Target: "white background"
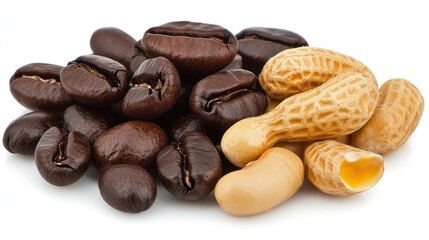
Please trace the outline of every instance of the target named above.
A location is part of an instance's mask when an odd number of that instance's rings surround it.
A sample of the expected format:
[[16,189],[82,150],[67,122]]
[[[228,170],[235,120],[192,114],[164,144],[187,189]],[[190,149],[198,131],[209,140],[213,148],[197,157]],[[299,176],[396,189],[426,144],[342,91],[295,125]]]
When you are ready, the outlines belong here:
[[[157,200],[148,211],[137,214],[126,214],[113,209],[102,200],[97,187],[97,172],[92,168],[79,182],[67,187],[58,187],[50,185],[39,176],[32,157],[13,155],[0,146],[0,239],[132,239],[165,239],[170,236],[178,239],[242,237],[247,238],[318,239],[428,239],[429,194],[428,179],[429,162],[428,155],[428,109],[426,109],[419,126],[406,144],[399,150],[385,157],[385,175],[373,189],[355,196],[343,198],[329,196],[321,193],[308,183],[289,201],[267,213],[251,217],[233,217],[223,212],[217,205],[213,196],[197,202],[178,201],[159,186]],[[1,134],[12,120],[29,111],[15,101],[9,91],[9,79],[16,69],[28,63],[43,62],[63,65],[81,55],[90,53],[89,39],[93,31],[100,27],[113,26],[123,29],[137,39],[141,38],[147,28],[171,21],[186,20],[205,22],[221,25],[235,33],[246,27],[259,26],[283,28],[294,31],[305,37],[311,46],[324,47],[355,57],[370,67],[378,79],[380,84],[391,78],[400,77],[407,78],[419,88],[428,101],[428,85],[429,43],[428,30],[429,16],[425,1],[267,1],[183,1],[104,1],[96,3],[92,1],[25,1],[14,0],[1,3],[0,10],[0,127]]]

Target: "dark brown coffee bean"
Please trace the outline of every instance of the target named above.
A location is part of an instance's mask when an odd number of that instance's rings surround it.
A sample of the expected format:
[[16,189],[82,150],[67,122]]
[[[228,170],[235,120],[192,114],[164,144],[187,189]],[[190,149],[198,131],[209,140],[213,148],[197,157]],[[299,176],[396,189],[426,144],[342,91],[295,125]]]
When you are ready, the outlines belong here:
[[3,145],[9,152],[27,155],[32,155],[40,138],[41,138],[45,131],[54,126],[61,126],[62,122],[61,116],[58,115],[52,112],[44,111],[37,111],[28,113],[18,118],[11,122],[5,130],[3,137]]
[[179,142],[176,142],[164,148],[158,155],[156,160],[158,175],[163,186],[172,194],[178,198],[186,200],[195,200],[202,199],[210,193],[221,176],[221,160],[215,147],[208,137],[204,134],[200,132],[189,132],[183,135]]
[[125,212],[134,213],[138,213],[146,210],[150,208],[154,202],[157,194],[157,191],[155,183],[149,172],[140,166],[127,164],[120,164],[113,166],[104,172],[101,176],[98,184],[101,195],[105,202],[115,209]]
[[102,172],[111,166],[117,164],[135,164],[150,169],[154,164],[155,159],[158,153],[164,146],[168,144],[168,139],[164,131],[157,125],[153,123],[144,121],[130,121],[118,125],[104,132],[95,142],[93,146],[93,157],[94,165]]
[[131,120],[123,113],[121,105],[122,105],[122,100],[112,105],[108,110],[108,112],[112,114],[115,117],[116,123],[117,124],[125,122]]
[[267,98],[263,93],[258,91],[257,84],[257,79],[255,75],[249,71],[238,69],[228,70],[218,72],[207,77],[198,82],[193,89],[189,101],[190,107],[193,113],[199,117],[206,124],[208,128],[214,127],[224,130],[236,122],[244,118],[260,115],[264,112],[267,106]]
[[130,72],[133,73],[137,70],[141,63],[142,63],[149,58],[146,55],[142,46],[142,41],[140,38],[135,44],[135,48],[136,52],[135,53],[132,57],[130,61]]
[[173,107],[168,111],[155,120],[154,121],[165,129],[168,129],[169,127],[172,123],[172,119],[176,119],[184,115],[192,113],[191,112],[189,106],[189,98],[193,88],[194,84],[189,82],[181,82],[181,87],[178,99]]
[[133,75],[135,73],[138,68],[139,68],[142,63],[148,59],[149,58],[143,55],[135,55],[131,60],[130,67],[130,71]]
[[114,126],[116,122],[115,118],[107,113],[107,112],[80,104],[76,104],[71,106],[66,109],[63,116],[64,122],[64,126],[68,131],[72,132],[78,132],[84,135],[88,140],[90,144],[93,144],[98,137],[108,129]]
[[239,54],[236,54],[236,55],[233,60],[228,66],[223,69],[224,70],[241,69],[243,69],[242,58]]
[[119,62],[123,65],[128,69],[130,69],[130,64],[131,60],[138,52],[135,46],[136,40],[131,36],[127,33],[118,28],[110,27],[104,27],[96,30],[92,35],[90,39],[90,46],[94,54],[107,57]]
[[121,99],[128,89],[128,85],[129,81],[126,69],[123,65],[118,62],[106,57],[95,55],[87,55],[79,57],[73,61],[61,71],[61,82],[68,93],[77,101],[86,105],[96,107],[108,107]]
[[130,88],[126,94],[122,102],[122,110],[128,117],[133,119],[152,120],[160,116],[172,108],[178,99],[179,97],[181,86],[179,76],[173,64],[168,59],[161,57],[155,57],[157,58],[149,59],[142,63],[135,73],[131,81]]
[[56,127],[52,127],[44,133],[37,145],[35,152],[35,159],[37,168],[42,177],[48,182],[54,185],[61,186],[72,184],[82,177],[89,167],[91,159],[91,148],[89,143],[85,136],[77,132],[72,132],[68,133],[63,129]]
[[180,138],[185,134],[189,132],[193,132],[195,131],[204,133],[206,130],[204,125],[202,122],[196,115],[192,114],[188,114],[181,117],[172,123],[168,130],[168,136],[171,142],[179,142]]
[[251,28],[247,28],[243,30],[236,35],[239,47],[237,52],[243,57],[243,69],[251,71],[257,76],[258,76],[267,61],[278,53],[286,49],[304,46],[308,46],[307,42],[303,37],[298,34],[288,30],[272,28],[253,27]]
[[15,99],[24,106],[30,109],[37,109],[53,111],[59,111],[63,110],[74,102],[71,96],[69,96],[61,84],[60,79],[60,72],[63,67],[57,65],[42,63],[33,63],[21,67],[14,73],[10,80],[10,90]]
[[[148,29],[144,35],[142,41],[142,45],[147,56],[151,58],[159,56],[165,57],[171,61],[177,69],[181,78],[184,76],[190,76],[198,80],[203,77],[220,70],[227,66],[234,58],[237,52],[237,42],[235,36],[225,28],[215,25],[184,21],[179,22],[172,22]],[[181,81],[189,80],[185,78]]]

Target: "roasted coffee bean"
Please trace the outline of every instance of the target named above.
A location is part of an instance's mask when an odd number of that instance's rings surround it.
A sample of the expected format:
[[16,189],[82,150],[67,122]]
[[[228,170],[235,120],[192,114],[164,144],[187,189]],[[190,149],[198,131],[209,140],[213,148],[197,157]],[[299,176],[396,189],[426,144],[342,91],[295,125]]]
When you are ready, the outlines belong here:
[[186,200],[196,200],[201,199],[208,195],[213,189],[216,183],[220,179],[222,169],[221,160],[215,147],[208,137],[204,133],[198,132],[189,132],[183,135],[179,142],[176,142],[164,148],[158,155],[156,161],[157,169],[160,180],[163,186],[172,194],[178,198]]
[[42,177],[48,182],[54,185],[61,186],[72,184],[82,177],[89,167],[91,159],[91,147],[86,137],[78,132],[73,132],[67,133],[64,129],[56,127],[52,127],[45,132],[38,143],[35,152],[35,159],[37,168]]
[[244,118],[260,115],[264,112],[267,106],[267,98],[263,93],[258,91],[257,84],[257,79],[255,75],[248,71],[240,69],[226,70],[210,75],[198,82],[193,89],[189,101],[190,108],[194,114],[201,118],[203,122],[207,124],[208,128],[215,127],[215,128],[226,129],[236,122]]
[[308,46],[307,41],[301,36],[296,33],[283,29],[256,27],[251,27],[243,30],[236,35],[239,47],[237,52],[243,57],[243,69],[251,71],[257,76],[258,76],[267,61],[278,53],[286,49],[304,46]]
[[68,131],[72,132],[72,131],[81,133],[87,138],[90,144],[93,144],[98,137],[108,129],[114,126],[116,122],[115,118],[106,112],[95,108],[90,107],[80,104],[76,104],[71,106],[66,109],[63,116],[64,122],[64,126]]
[[[225,28],[215,25],[184,21],[172,22],[148,29],[144,35],[142,41],[142,45],[147,56],[151,58],[159,56],[165,57],[171,61],[177,69],[181,77],[188,76],[198,80],[203,77],[220,70],[227,66],[234,58],[237,52],[237,41],[234,35]],[[185,78],[181,81],[189,79]]]
[[56,65],[43,63],[33,63],[23,66],[15,71],[10,80],[10,90],[15,99],[21,104],[30,109],[39,110],[59,111],[63,110],[74,102],[71,96],[69,96],[61,84],[60,79],[60,71],[64,67]]
[[112,114],[115,118],[115,120],[117,120],[116,124],[122,123],[131,120],[123,113],[121,105],[122,105],[122,101],[119,101],[111,106],[108,110],[108,112]]
[[11,122],[5,130],[3,137],[3,145],[9,152],[27,155],[32,155],[40,138],[41,138],[45,131],[54,126],[61,126],[62,122],[61,116],[58,115],[52,112],[44,111],[37,111],[28,113],[18,118]]
[[94,166],[102,172],[113,165],[118,164],[135,164],[150,169],[154,164],[155,159],[158,153],[164,146],[168,144],[168,139],[164,131],[157,125],[153,123],[144,121],[128,121],[111,128],[102,134],[95,142],[93,146],[93,156]]
[[163,129],[168,129],[172,123],[172,119],[176,119],[187,114],[191,113],[189,106],[189,98],[191,93],[194,86],[194,84],[193,83],[185,82],[181,82],[181,87],[178,99],[173,107],[168,111],[162,115],[158,118],[153,121],[163,127]]
[[131,60],[136,54],[137,56],[138,51],[135,47],[136,40],[131,36],[127,33],[118,28],[110,27],[104,27],[96,30],[92,35],[90,39],[90,46],[94,54],[107,57],[117,61],[123,65],[128,69],[130,69]]
[[125,212],[134,213],[138,213],[146,210],[151,207],[155,200],[157,193],[155,182],[153,178],[148,171],[141,167],[136,165],[124,164],[119,164],[114,166],[113,166],[104,172],[101,176],[98,184],[101,195],[105,202],[115,209]]
[[185,134],[189,132],[193,132],[195,131],[204,133],[206,130],[204,125],[202,122],[196,115],[192,114],[188,114],[179,118],[175,121],[171,125],[168,130],[168,136],[172,142],[179,142],[180,138]]
[[108,107],[121,99],[128,89],[128,85],[129,81],[126,69],[123,65],[118,62],[106,57],[95,55],[87,55],[79,57],[73,61],[61,71],[61,82],[68,93],[77,101],[86,105],[96,107]]
[[146,56],[141,54],[137,54],[131,59],[130,66],[130,70],[129,70],[131,74],[134,74],[136,71],[144,61],[145,61],[149,58]]
[[236,54],[236,55],[233,60],[228,66],[223,69],[224,70],[239,69],[243,69],[242,58],[239,54]]
[[142,41],[140,38],[135,44],[135,53],[132,57],[130,61],[130,72],[133,73],[137,70],[141,63],[142,63],[149,58],[146,55],[142,46]]
[[180,79],[175,67],[173,65],[169,60],[163,57],[156,57],[156,58],[145,60],[135,72],[130,84],[130,88],[126,94],[122,102],[122,110],[128,117],[133,119],[152,120],[160,116],[172,108],[178,99],[179,97],[181,87],[180,83]]

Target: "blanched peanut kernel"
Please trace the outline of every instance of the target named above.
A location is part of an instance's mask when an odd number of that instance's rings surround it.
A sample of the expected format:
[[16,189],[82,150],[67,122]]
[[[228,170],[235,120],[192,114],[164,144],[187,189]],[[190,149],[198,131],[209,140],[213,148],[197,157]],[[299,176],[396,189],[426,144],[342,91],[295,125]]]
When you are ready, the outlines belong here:
[[217,201],[223,210],[233,215],[243,216],[261,213],[267,211],[284,202],[288,199],[301,187],[304,177],[304,169],[303,164],[300,158],[292,152],[283,148],[270,148],[263,153],[259,159],[246,165],[243,169],[232,172],[221,178],[216,185],[214,193]]

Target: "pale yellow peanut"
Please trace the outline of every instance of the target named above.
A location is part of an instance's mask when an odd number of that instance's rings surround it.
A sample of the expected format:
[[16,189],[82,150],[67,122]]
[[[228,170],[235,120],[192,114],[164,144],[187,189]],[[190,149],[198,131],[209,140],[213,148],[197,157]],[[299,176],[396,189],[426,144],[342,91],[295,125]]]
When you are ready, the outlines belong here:
[[244,119],[236,123],[225,132],[221,142],[221,147],[224,154],[234,165],[241,167],[256,159],[267,149],[277,142],[281,141],[298,142],[309,141],[332,138],[352,133],[364,125],[371,116],[377,103],[378,95],[378,89],[372,80],[358,73],[346,73],[333,78],[320,86],[303,93],[295,95],[284,100],[273,110],[260,116]]
[[328,80],[340,74],[348,72],[355,72],[360,73],[371,79],[377,84],[374,76],[370,69],[356,59],[334,51],[326,49],[311,47],[302,47],[284,50],[267,61],[262,70],[259,76],[260,83],[267,95],[274,99],[282,100],[290,96],[309,90],[322,84]]
[[326,140],[311,144],[305,151],[304,160],[307,178],[320,190],[328,194],[339,196],[346,196],[362,192],[371,188],[380,180],[384,172],[384,161],[382,156],[378,154],[363,150],[332,140]]
[[422,115],[424,107],[424,100],[422,95],[418,89],[411,83],[404,79],[393,79],[384,83],[379,90],[379,101],[373,115],[367,123],[360,129],[356,132],[352,134],[352,145],[354,146],[381,154],[387,154],[399,148],[405,143],[416,128]]
[[214,191],[215,197],[218,203],[223,210],[231,214],[241,216],[251,215],[261,213],[269,210],[281,204],[291,197],[302,185],[304,177],[304,167],[300,158],[292,152],[283,148],[270,148],[262,154],[260,158],[241,169],[230,173],[222,177],[217,183]]

